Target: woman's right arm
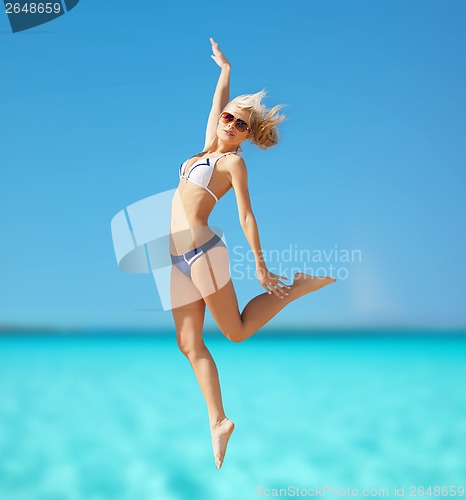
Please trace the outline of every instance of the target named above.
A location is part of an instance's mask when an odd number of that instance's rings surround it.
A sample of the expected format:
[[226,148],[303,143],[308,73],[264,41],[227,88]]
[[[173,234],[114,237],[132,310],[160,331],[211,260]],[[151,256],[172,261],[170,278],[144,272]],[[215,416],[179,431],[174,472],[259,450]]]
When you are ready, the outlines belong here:
[[206,130],[204,151],[212,144],[216,136],[217,125],[219,116],[226,105],[229,101],[230,93],[230,63],[219,49],[217,44],[211,37],[210,39],[212,46],[213,55],[211,56],[220,67],[221,71],[214,94],[211,110],[208,119]]

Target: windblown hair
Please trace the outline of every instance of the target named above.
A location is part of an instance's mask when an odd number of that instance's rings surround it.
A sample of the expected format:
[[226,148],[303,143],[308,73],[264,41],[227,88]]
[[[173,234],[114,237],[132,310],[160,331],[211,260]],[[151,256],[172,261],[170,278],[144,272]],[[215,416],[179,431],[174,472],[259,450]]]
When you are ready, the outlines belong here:
[[277,112],[284,107],[281,105],[277,105],[268,110],[261,102],[267,93],[264,89],[254,94],[246,94],[235,97],[229,104],[235,105],[239,108],[246,110],[250,112],[250,128],[252,129],[249,136],[251,143],[265,150],[278,144],[279,140],[277,125],[285,120],[286,116]]

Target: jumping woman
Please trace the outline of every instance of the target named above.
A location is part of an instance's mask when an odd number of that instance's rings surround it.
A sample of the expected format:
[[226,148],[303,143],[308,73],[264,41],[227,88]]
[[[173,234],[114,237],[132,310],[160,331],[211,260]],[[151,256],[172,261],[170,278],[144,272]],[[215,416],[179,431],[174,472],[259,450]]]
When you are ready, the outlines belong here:
[[[188,359],[193,369],[207,405],[214,457],[217,469],[222,466],[228,442],[235,424],[226,417],[223,407],[217,367],[203,340],[203,328],[206,304],[224,336],[234,342],[241,342],[254,334],[288,304],[296,299],[336,281],[332,278],[312,276],[302,273],[295,273],[293,283],[289,285],[283,282],[286,277],[277,275],[267,269],[262,254],[257,223],[252,209],[248,186],[248,171],[244,160],[241,156],[241,143],[247,140],[264,150],[278,144],[277,125],[285,119],[279,112],[280,105],[268,110],[260,103],[266,92],[238,96],[229,102],[230,64],[211,37],[212,57],[221,69],[208,119],[203,151],[183,162],[179,170],[180,181],[172,200],[170,223],[170,251],[172,265],[170,287],[171,308],[176,328],[177,343],[181,351]],[[257,277],[265,292],[253,298],[240,313],[234,287],[230,277],[228,251],[221,237],[208,226],[208,219],[215,205],[233,187],[241,226],[255,258]]]

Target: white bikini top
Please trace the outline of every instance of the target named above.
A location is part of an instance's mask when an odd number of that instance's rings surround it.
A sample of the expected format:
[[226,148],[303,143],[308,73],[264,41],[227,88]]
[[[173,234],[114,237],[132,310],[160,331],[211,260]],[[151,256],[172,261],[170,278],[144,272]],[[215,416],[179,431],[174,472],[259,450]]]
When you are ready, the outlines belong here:
[[218,203],[218,198],[208,187],[208,185],[212,176],[215,165],[219,158],[229,154],[237,154],[234,152],[227,152],[218,156],[203,158],[193,164],[190,168],[188,173],[185,172],[186,165],[192,157],[187,160],[181,165],[180,164],[179,173],[180,179],[185,177],[186,181],[189,181],[202,187],[208,191],[215,199]]

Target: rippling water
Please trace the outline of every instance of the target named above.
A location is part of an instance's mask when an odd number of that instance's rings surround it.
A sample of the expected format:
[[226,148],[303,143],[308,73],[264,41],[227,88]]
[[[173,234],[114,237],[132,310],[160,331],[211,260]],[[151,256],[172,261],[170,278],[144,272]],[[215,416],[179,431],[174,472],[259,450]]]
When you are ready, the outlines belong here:
[[221,338],[205,338],[218,366],[226,415],[236,423],[222,470],[215,470],[205,403],[189,363],[178,350],[174,337],[163,338],[121,337],[98,338],[0,337],[0,499],[28,499],[135,499],[243,500],[257,498],[275,488],[300,488],[302,497],[310,494],[310,488],[388,488],[385,497],[393,497],[393,488],[416,486],[466,484],[465,441],[466,431],[466,338],[295,338],[269,338],[259,335],[238,345]]

